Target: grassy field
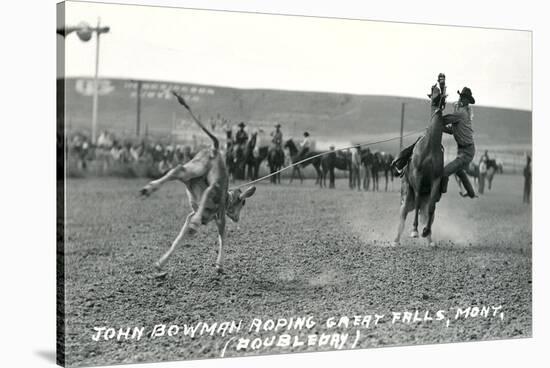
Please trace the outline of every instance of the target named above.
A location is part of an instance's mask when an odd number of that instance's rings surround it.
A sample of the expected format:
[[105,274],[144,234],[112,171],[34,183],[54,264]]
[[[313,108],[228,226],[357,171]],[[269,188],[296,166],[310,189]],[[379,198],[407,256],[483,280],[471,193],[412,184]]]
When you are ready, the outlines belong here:
[[[460,198],[453,182],[439,205],[434,226],[435,248],[428,248],[424,240],[406,238],[398,248],[389,246],[396,232],[399,204],[398,181],[391,192],[358,192],[349,190],[344,179],[338,180],[336,190],[318,189],[312,181],[274,186],[261,183],[254,197],[247,201],[239,224],[228,223],[228,241],[225,251],[225,275],[218,276],[214,269],[217,246],[216,228],[212,223],[180,249],[167,265],[168,277],[159,280],[152,277],[152,265],[167,248],[178,232],[189,209],[182,184],[170,183],[146,200],[137,199],[137,192],[147,181],[134,179],[76,179],[68,181],[66,192],[66,320],[67,364],[86,365],[219,357],[228,338],[217,335],[191,338],[182,334],[167,338],[120,341],[92,340],[95,326],[127,327],[146,326],[147,334],[155,324],[179,325],[243,320],[311,316],[320,322],[332,316],[348,316],[410,311],[446,311],[453,317],[456,309],[471,306],[502,306],[502,318],[481,318],[451,319],[451,323],[395,323],[385,317],[378,325],[362,330],[356,348],[524,337],[532,335],[531,304],[531,206],[522,204],[522,176],[496,176],[493,191],[475,200]],[[305,346],[240,350],[229,347],[224,356],[233,356],[327,350],[330,346]],[[318,322],[307,334],[328,334],[327,327]],[[244,331],[239,335],[267,338],[274,333]],[[348,328],[349,335],[355,338],[357,330]],[[406,232],[410,229],[411,215],[407,223]],[[346,332],[341,328],[332,331]]]

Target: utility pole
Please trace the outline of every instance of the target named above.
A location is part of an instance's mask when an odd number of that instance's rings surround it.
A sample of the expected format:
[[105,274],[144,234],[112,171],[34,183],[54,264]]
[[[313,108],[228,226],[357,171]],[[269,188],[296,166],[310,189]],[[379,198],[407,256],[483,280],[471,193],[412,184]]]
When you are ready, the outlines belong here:
[[172,117],[171,138],[171,144],[173,145],[175,144],[175,140],[176,122],[176,114],[177,113],[173,112]]
[[403,140],[404,122],[404,116],[405,108],[405,104],[403,101],[402,106],[401,113],[401,117],[400,136],[400,141],[399,152],[401,152],[403,148]]
[[138,137],[140,136],[140,132],[141,108],[141,95],[142,81],[138,79],[137,84],[137,89],[136,87],[137,93],[137,102],[136,123],[136,136]]

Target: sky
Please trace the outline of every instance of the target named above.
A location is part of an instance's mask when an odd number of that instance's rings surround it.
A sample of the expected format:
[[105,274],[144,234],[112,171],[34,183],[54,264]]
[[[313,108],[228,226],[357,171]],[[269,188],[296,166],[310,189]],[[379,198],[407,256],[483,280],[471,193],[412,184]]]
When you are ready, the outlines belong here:
[[[95,25],[98,21],[110,27],[110,32],[101,36],[100,47],[99,76],[105,78],[129,78],[193,83],[240,88],[274,89],[335,92],[372,95],[390,95],[425,99],[439,72],[446,73],[449,101],[457,100],[456,90],[468,85],[479,105],[531,110],[532,58],[532,33],[525,31],[497,30],[466,27],[452,27],[356,20],[257,14],[78,2],[66,2],[66,25],[76,25],[83,21]],[[83,43],[73,33],[65,39],[65,76],[94,76],[96,38]]]

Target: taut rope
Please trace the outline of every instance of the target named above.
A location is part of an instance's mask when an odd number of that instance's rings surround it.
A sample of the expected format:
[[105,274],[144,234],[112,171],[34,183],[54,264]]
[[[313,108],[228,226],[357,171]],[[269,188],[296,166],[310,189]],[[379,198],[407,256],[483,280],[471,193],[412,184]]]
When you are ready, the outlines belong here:
[[[252,181],[235,186],[229,189],[236,189],[256,183],[268,178],[288,169],[301,164],[308,161],[328,154],[334,152],[342,151],[357,147],[369,146],[382,143],[388,142],[399,139],[401,137],[394,137],[388,139],[377,141],[358,144],[346,147],[333,150],[326,151],[296,162],[279,170]],[[423,129],[409,133],[402,137],[405,138],[425,131],[425,127]]]

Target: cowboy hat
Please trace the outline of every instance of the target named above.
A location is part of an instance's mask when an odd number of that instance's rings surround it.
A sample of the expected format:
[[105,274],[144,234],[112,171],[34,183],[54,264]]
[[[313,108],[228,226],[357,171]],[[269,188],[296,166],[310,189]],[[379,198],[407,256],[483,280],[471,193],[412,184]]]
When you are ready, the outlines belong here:
[[240,127],[245,127],[246,126],[244,122],[241,122],[237,125]]
[[459,97],[464,98],[471,104],[475,104],[475,100],[470,89],[468,87],[464,87],[461,92],[457,90],[457,93],[461,96]]
[[277,128],[280,128],[281,126],[282,125],[278,123],[274,126]]
[[305,131],[303,135],[306,137],[308,137],[310,135],[306,130],[306,133]]

